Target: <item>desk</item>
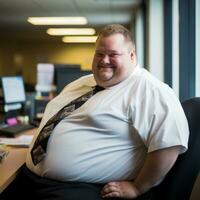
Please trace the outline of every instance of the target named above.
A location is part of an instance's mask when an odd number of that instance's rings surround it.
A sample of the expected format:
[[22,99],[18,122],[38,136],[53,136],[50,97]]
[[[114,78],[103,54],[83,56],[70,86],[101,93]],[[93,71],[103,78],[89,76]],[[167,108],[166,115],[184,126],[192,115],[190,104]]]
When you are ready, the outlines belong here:
[[[19,170],[24,163],[25,161],[28,148],[12,147],[10,147],[8,156],[6,157],[0,165],[0,193],[14,180]],[[21,134],[34,134],[34,133],[36,129],[31,129],[33,130],[26,131]]]

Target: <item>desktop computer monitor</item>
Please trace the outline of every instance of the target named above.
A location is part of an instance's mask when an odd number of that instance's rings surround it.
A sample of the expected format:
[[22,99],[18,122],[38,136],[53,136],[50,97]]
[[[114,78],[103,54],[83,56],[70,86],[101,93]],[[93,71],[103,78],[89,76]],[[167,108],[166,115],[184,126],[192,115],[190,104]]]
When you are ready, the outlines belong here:
[[4,104],[22,103],[25,102],[26,98],[24,85],[23,78],[20,76],[5,76],[1,77],[1,83],[3,95]]
[[76,64],[72,65],[74,64],[54,64],[55,70],[55,72],[54,81],[57,88],[57,94],[60,93],[65,86],[75,80],[81,77],[82,76],[87,75],[92,73],[91,70],[81,70],[80,65]]
[[24,104],[26,100],[26,96],[25,91],[23,79],[21,76],[3,76],[1,77],[0,78],[1,93],[0,102],[0,121],[4,121],[6,120],[17,116],[22,112]]
[[8,137],[12,137],[19,133],[24,132],[22,131],[28,130],[33,128],[34,127],[28,124],[28,117],[25,123],[25,120],[18,120],[17,117],[21,115],[21,111],[24,111],[23,104],[25,104],[26,98],[25,89],[23,79],[21,76],[4,76],[0,78],[2,93],[2,99],[1,103],[4,109],[3,110],[2,121],[0,127],[0,135],[2,135]]

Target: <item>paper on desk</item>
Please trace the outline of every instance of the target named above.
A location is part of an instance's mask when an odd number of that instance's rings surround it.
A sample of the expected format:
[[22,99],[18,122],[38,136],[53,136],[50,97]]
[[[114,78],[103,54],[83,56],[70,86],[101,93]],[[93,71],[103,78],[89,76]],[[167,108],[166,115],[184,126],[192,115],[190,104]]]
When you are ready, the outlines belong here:
[[29,146],[33,138],[33,136],[31,135],[24,135],[14,138],[0,138],[0,144],[3,144],[15,146]]
[[2,163],[2,160],[7,156],[9,152],[6,146],[4,145],[0,145],[0,163]]

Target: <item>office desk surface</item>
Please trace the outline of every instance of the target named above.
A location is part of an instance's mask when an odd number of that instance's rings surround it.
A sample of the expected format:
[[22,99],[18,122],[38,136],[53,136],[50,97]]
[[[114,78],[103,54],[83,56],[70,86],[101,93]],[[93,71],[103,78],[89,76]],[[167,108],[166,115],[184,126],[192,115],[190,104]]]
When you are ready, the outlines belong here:
[[24,164],[26,156],[27,150],[27,148],[11,148],[8,155],[0,165],[0,193],[13,181],[16,176],[18,171],[23,164]]
[[[14,180],[20,168],[24,163],[26,158],[26,155],[28,148],[12,147],[9,148],[9,153],[7,157],[6,156],[1,164],[0,162],[0,193]],[[21,133],[24,134],[34,134],[35,130],[35,129]]]

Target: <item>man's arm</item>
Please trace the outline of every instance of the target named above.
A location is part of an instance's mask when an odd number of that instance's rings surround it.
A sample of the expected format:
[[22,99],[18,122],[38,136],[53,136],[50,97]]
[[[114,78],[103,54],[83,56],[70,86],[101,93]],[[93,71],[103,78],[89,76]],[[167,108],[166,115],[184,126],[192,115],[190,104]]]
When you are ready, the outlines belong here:
[[134,181],[129,181],[111,182],[105,185],[101,192],[102,197],[105,198],[109,198],[114,197],[131,199],[135,198],[145,192],[152,188],[154,186],[159,184],[171,168],[175,162],[180,152],[180,146],[175,146],[173,147],[167,148],[149,153],[148,154],[145,160],[145,161],[144,165],[140,171],[140,172]]

